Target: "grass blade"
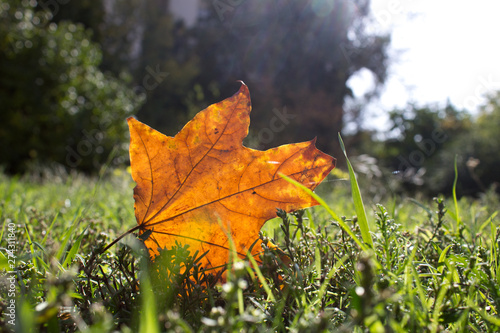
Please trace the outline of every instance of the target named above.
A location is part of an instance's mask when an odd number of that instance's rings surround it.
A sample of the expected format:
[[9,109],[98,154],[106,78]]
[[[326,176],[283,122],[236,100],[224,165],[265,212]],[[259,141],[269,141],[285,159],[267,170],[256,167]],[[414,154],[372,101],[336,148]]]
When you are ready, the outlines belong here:
[[500,327],[500,319],[487,313],[487,312],[476,305],[472,303],[468,305],[475,311],[485,320],[498,327]]
[[38,270],[37,261],[37,256],[35,252],[33,244],[27,224],[25,224],[25,230],[28,241],[28,243],[30,250],[32,258],[33,266],[35,270]]
[[72,237],[75,231],[75,230],[79,223],[84,209],[79,209],[75,214],[70,228],[65,232],[64,238],[58,252],[57,253],[57,258],[59,258],[59,261],[62,262],[64,258],[64,256],[68,243]]
[[355,209],[357,216],[363,241],[373,247],[373,241],[369,229],[366,213],[360,191],[353,168],[348,158],[343,141],[339,132],[339,141],[343,152],[346,158],[348,168],[353,200],[354,201]]
[[326,291],[326,289],[334,275],[345,262],[348,258],[348,255],[344,255],[341,259],[337,261],[333,267],[331,268],[323,282],[320,287],[317,297],[317,301],[321,301]]
[[49,227],[46,231],[46,233],[41,243],[41,244],[45,244],[48,237],[59,215],[59,212],[57,212],[54,217]]
[[250,261],[252,265],[253,271],[256,273],[260,283],[262,284],[262,286],[266,292],[269,300],[273,301],[273,302],[277,301],[273,294],[271,289],[267,283],[257,263],[251,253],[249,252],[248,251],[247,256]]
[[457,158],[457,155],[455,155],[454,166],[454,170],[455,174],[452,191],[453,198],[455,209],[455,219],[456,223],[455,228],[455,232],[459,233],[458,232],[459,228],[461,224],[459,212],[458,201],[457,202],[456,188],[458,180]]
[[438,260],[438,266],[437,270],[441,273],[443,272],[445,265],[446,256],[448,251],[453,245],[454,244],[451,244],[447,246],[441,253]]
[[157,312],[156,307],[156,301],[155,296],[152,289],[152,286],[149,275],[145,269],[141,277],[141,309],[140,316],[139,333],[158,333],[160,332],[158,324]]
[[69,251],[62,266],[66,269],[68,268],[68,267],[76,256],[80,248],[81,243],[84,235],[85,235],[86,229],[80,234],[80,235],[75,242]]
[[320,205],[324,207],[334,220],[336,220],[339,224],[349,235],[360,247],[363,250],[368,250],[365,244],[356,236],[348,225],[341,219],[337,215],[325,202],[324,200],[308,188],[302,184],[287,176],[280,173],[280,177],[295,185],[315,199]]

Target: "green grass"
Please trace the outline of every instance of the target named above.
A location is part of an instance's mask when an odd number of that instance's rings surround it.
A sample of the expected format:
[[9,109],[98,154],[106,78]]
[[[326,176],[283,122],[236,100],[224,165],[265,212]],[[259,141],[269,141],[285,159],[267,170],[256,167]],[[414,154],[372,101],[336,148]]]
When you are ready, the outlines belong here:
[[[0,331],[11,329],[18,332],[113,332],[284,331],[307,332],[334,331],[345,332],[496,332],[500,330],[500,238],[497,213],[500,198],[491,191],[479,199],[407,198],[401,195],[388,196],[382,203],[372,202],[369,193],[362,193],[368,180],[349,178],[349,173],[330,177],[316,190],[324,205],[291,214],[281,213],[263,227],[262,239],[271,239],[281,249],[264,249],[259,267],[232,254],[225,284],[217,283],[217,278],[197,265],[200,256],[181,246],[163,250],[155,262],[150,262],[140,240],[131,234],[90,263],[90,258],[121,234],[136,224],[133,209],[132,189],[134,185],[126,171],[114,170],[98,179],[74,175],[65,177],[45,176],[39,179],[0,177],[0,248]],[[15,238],[15,273],[11,272],[8,247],[12,230]],[[13,299],[17,309],[15,326],[9,324],[9,305]],[[15,297],[10,296],[10,279],[15,276]],[[362,222],[358,217],[361,211],[365,212]]]

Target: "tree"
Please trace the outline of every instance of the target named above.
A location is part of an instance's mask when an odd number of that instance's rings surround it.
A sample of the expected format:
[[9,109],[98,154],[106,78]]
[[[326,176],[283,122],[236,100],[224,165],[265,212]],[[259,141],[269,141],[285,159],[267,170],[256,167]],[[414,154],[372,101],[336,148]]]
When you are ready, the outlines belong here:
[[123,73],[131,73],[133,81],[128,84],[138,96],[142,96],[145,102],[137,114],[137,118],[162,131],[174,135],[194,112],[199,110],[203,97],[193,81],[199,70],[197,61],[198,57],[191,46],[193,42],[186,27],[172,16],[169,11],[170,0],[152,0],[145,2],[137,0],[121,0],[111,1],[99,0],[90,2],[86,1],[72,2],[59,6],[49,6],[54,14],[53,22],[71,21],[80,23],[92,30],[92,39],[100,45],[103,51],[103,60],[99,67],[104,71],[110,71],[116,75]]
[[48,0],[46,1],[39,1],[36,8],[43,11],[49,11],[52,15],[51,21],[58,24],[62,22],[69,21],[82,24],[86,30],[91,30],[91,40],[100,45],[103,57],[99,67],[103,72],[109,71],[118,76],[123,72],[128,73],[133,71],[137,65],[137,42],[141,36],[142,21],[144,18],[142,0],[117,0],[111,1],[97,0],[64,1]]
[[[344,99],[352,93],[345,83],[359,69],[366,68],[374,72],[378,86],[385,81],[387,65],[386,50],[390,37],[370,34],[365,30],[365,23],[369,17],[369,1],[344,1],[326,2],[301,0],[297,1],[221,1],[204,1],[204,9],[195,30],[198,54],[203,54],[200,60],[202,70],[197,80],[205,88],[217,82],[219,89],[211,90],[227,95],[234,90],[234,82],[241,79],[247,83],[252,94],[253,106],[256,111],[252,116],[255,127],[261,129],[254,134],[256,144],[261,147],[283,143],[287,141],[307,140],[317,136],[319,146],[338,155],[337,133],[342,129],[344,118]],[[210,98],[215,100],[220,96],[214,96]]]
[[458,179],[458,195],[476,196],[491,189],[500,192],[500,178],[497,171],[500,159],[496,153],[498,144],[497,131],[500,126],[500,91],[490,95],[476,116],[465,110],[458,110],[450,104],[443,108],[434,106],[425,106],[419,107],[414,104],[410,104],[405,108],[390,111],[391,132],[390,137],[379,143],[369,143],[372,154],[379,159],[380,165],[396,172],[405,189],[416,190],[432,195],[443,194],[451,194],[455,177],[454,168],[455,159],[457,159]]
[[472,194],[471,187],[471,179],[468,174],[465,162],[468,157],[469,151],[467,147],[462,146],[465,138],[470,138],[471,128],[473,123],[469,113],[464,110],[458,110],[449,103],[443,108],[435,106],[418,106],[414,104],[409,104],[404,108],[389,111],[391,128],[385,141],[378,143],[371,151],[380,161],[381,165],[394,172],[406,190],[417,190],[431,195],[444,194],[451,194],[454,178],[454,164],[455,156],[459,156],[458,169],[460,177],[460,189],[462,194]]
[[81,25],[65,21],[58,23],[50,22],[51,12],[35,10],[36,2],[0,0],[0,106],[1,140],[0,162],[8,173],[25,172],[31,163],[50,164],[56,162],[68,168],[78,168],[89,172],[96,171],[108,158],[112,150],[116,149],[115,162],[121,161],[127,156],[125,143],[127,135],[125,118],[135,112],[141,102],[130,89],[125,88],[126,77],[118,78],[100,71],[98,67],[102,57],[99,47],[89,39],[91,34]]
[[199,72],[198,62],[199,58],[192,46],[194,42],[187,29],[182,22],[176,21],[169,11],[169,1],[159,0],[152,0],[143,3],[140,9],[141,25],[141,36],[139,40],[139,49],[136,69],[133,74],[138,85],[135,89],[146,96],[146,101],[137,115],[140,120],[165,133],[175,135],[195,112],[199,111],[200,106],[197,102],[204,99],[202,95],[195,98],[194,78]]
[[459,149],[467,148],[467,158],[466,160],[467,170],[474,181],[475,188],[480,191],[485,191],[492,187],[500,194],[500,176],[498,170],[500,163],[500,157],[497,152],[499,143],[498,134],[498,130],[500,127],[500,90],[489,96],[485,104],[481,107],[476,119],[471,128],[470,134],[462,137]]

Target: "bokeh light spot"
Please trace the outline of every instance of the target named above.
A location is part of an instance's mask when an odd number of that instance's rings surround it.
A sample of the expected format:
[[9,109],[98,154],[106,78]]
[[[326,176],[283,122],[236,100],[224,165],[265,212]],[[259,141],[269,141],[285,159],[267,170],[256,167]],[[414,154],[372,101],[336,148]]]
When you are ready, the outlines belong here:
[[334,0],[313,0],[311,4],[312,9],[315,14],[320,17],[324,17],[330,14],[334,7]]

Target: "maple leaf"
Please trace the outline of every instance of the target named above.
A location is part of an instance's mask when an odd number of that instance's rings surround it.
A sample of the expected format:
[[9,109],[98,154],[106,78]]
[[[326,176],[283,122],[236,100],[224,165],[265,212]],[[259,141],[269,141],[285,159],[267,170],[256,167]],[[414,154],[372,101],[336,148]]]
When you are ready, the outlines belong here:
[[266,221],[275,217],[277,207],[288,212],[319,204],[313,198],[282,178],[280,174],[287,175],[311,189],[315,188],[335,166],[334,158],[316,149],[314,139],[307,142],[285,145],[264,151],[255,150],[243,146],[242,141],[247,136],[250,119],[251,103],[247,85],[243,84],[237,93],[223,101],[212,105],[200,112],[174,137],[167,136],[132,118],[127,118],[131,134],[130,153],[132,176],[137,184],[134,190],[135,213],[140,233],[151,233],[145,242],[152,258],[159,254],[158,248],[170,248],[177,244],[188,244],[192,254],[199,250],[199,255],[209,251],[200,263],[205,269],[224,267],[228,260],[230,244],[228,234],[233,239],[238,256],[244,257],[253,244],[252,255],[256,255],[261,251],[258,233]]

